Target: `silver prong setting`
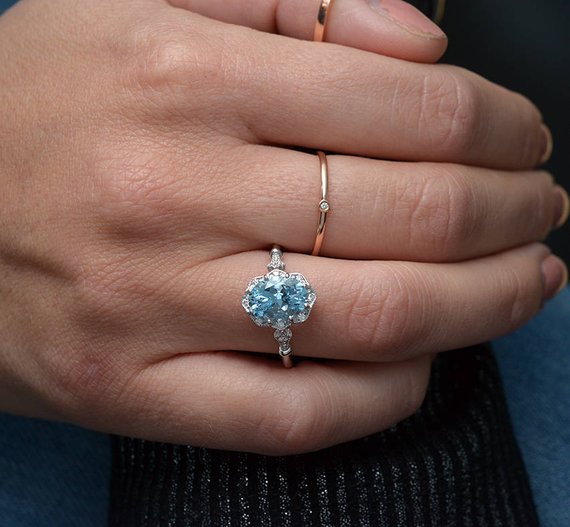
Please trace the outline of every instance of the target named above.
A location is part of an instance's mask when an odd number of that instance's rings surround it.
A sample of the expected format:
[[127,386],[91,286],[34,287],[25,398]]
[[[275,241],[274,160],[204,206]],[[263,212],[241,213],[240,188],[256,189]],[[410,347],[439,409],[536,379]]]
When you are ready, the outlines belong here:
[[271,327],[275,329],[274,336],[279,345],[279,353],[283,359],[288,358],[287,364],[291,363],[290,357],[292,350],[290,343],[292,336],[290,325],[305,322],[309,317],[317,297],[316,293],[305,276],[300,273],[287,273],[282,258],[282,252],[278,247],[274,247],[269,254],[271,259],[268,265],[268,273],[262,276],[258,276],[250,280],[242,299],[242,306],[255,324],[261,327]]

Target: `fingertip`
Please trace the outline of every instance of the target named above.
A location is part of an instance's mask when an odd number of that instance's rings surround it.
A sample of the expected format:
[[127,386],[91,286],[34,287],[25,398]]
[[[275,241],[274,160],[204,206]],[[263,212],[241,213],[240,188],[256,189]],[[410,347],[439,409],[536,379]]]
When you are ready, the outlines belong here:
[[383,16],[386,16],[406,31],[419,36],[430,38],[447,38],[442,29],[420,11],[408,3],[401,0],[368,0],[368,3],[373,10]]
[[549,254],[542,263],[541,268],[543,280],[543,300],[548,301],[557,295],[568,284],[568,269],[564,261],[555,255]]
[[564,188],[557,184],[554,189],[555,201],[555,210],[554,229],[562,227],[566,222],[570,214],[570,199],[567,193]]
[[541,127],[542,149],[541,157],[538,165],[542,165],[549,161],[552,154],[553,148],[553,137],[549,127],[542,123]]
[[335,43],[410,61],[424,63],[433,63],[440,59],[447,47],[447,36],[436,24],[414,7],[400,0],[354,0],[346,3],[339,2],[331,7],[327,37],[328,42]]
[[[326,42],[341,45],[413,62],[432,63],[440,59],[447,46],[447,36],[438,26],[416,8],[401,0],[332,0],[327,9],[325,36]],[[303,40],[314,40],[321,0],[218,0],[167,0],[170,5],[188,10],[223,22],[240,25]]]
[[551,250],[548,246],[541,242],[533,242],[514,249],[514,251],[522,251],[518,254],[526,255],[530,257],[534,260],[541,261],[548,257],[551,253]]

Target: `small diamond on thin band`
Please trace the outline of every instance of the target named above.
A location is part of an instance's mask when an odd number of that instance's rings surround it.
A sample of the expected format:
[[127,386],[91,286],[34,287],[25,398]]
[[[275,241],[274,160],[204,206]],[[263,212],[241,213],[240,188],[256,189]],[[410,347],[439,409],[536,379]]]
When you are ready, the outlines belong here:
[[327,158],[324,152],[318,151],[317,153],[320,164],[321,184],[321,199],[318,206],[319,214],[319,219],[314,246],[311,255],[316,256],[320,253],[324,237],[327,215],[330,211],[330,204],[327,199],[328,195],[328,167]]

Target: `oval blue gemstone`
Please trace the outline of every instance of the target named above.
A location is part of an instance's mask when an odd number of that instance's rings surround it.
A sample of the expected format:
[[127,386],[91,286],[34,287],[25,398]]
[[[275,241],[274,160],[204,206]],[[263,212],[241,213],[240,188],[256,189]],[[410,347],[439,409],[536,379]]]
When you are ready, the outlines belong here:
[[273,325],[290,320],[293,315],[302,312],[307,305],[309,292],[306,286],[301,283],[296,277],[271,275],[255,285],[248,295],[249,308],[254,317],[260,319],[269,324]]

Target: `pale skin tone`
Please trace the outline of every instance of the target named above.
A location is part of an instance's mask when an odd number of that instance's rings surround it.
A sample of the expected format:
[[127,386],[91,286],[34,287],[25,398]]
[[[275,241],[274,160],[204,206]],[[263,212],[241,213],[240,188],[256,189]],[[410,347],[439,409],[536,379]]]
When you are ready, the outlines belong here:
[[[312,451],[379,431],[412,414],[423,402],[433,354],[493,339],[522,325],[565,283],[565,267],[540,241],[566,216],[567,198],[549,174],[537,168],[551,149],[540,112],[525,98],[459,68],[434,64],[446,48],[445,36],[408,30],[388,19],[338,15],[358,8],[339,0],[337,18],[331,17],[327,44],[309,43],[318,2],[248,2],[249,8],[230,10],[225,1],[141,0],[92,2],[25,0],[0,19],[0,183],[0,410],[29,416],[68,421],[102,431],[200,446],[274,454]],[[320,296],[308,322],[293,329],[297,366],[288,371],[278,362],[271,330],[256,328],[239,305],[249,279],[264,273],[271,243],[282,245],[288,270],[305,274]],[[308,256],[314,240],[319,192],[317,156],[286,147],[329,150],[331,214],[321,257]]]

